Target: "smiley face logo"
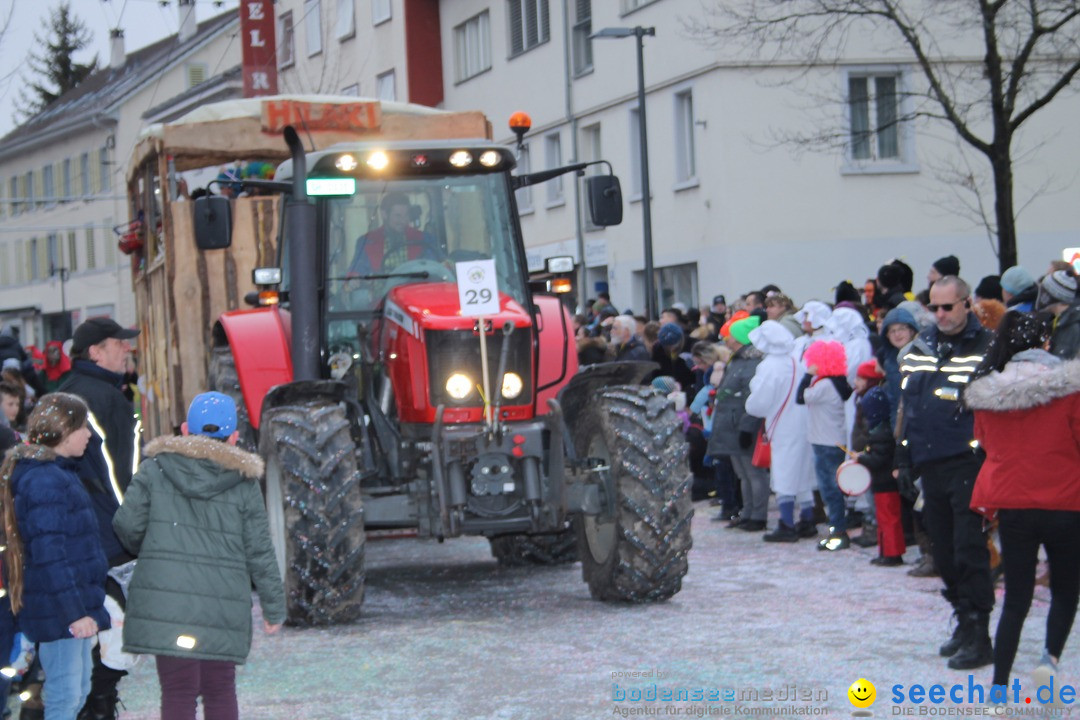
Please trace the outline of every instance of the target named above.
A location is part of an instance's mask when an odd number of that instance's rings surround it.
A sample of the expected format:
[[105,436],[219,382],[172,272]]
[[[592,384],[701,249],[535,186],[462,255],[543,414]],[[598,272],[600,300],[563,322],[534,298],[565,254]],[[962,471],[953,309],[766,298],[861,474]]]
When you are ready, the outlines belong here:
[[853,706],[860,708],[866,708],[873,704],[876,698],[876,688],[871,682],[861,677],[851,685],[848,690],[848,697]]

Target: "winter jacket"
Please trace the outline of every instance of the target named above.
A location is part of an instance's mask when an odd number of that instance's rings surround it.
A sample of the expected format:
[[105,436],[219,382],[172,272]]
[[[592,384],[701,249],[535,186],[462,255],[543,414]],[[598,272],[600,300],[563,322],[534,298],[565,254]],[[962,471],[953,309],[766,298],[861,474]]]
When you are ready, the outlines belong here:
[[896,492],[898,488],[896,479],[892,475],[893,466],[896,444],[892,430],[887,422],[881,422],[866,432],[865,443],[861,442],[853,448],[859,452],[857,461],[869,469],[871,474],[871,489],[872,493],[889,492]]
[[110,628],[110,617],[104,608],[105,586],[108,564],[100,542],[96,517],[87,492],[76,475],[76,464],[72,459],[58,456],[51,449],[36,445],[23,445],[13,450],[18,460],[12,473],[11,486],[19,533],[24,547],[24,575],[23,606],[18,616],[20,630],[34,642],[51,642],[72,637],[68,628],[75,621],[88,616],[96,621],[100,629]]
[[1037,284],[1033,284],[1016,295],[1012,296],[1006,304],[1008,310],[1013,310],[1021,312],[1032,312],[1037,298],[1039,288]]
[[958,456],[973,451],[973,415],[960,404],[960,394],[981,361],[992,334],[982,327],[974,314],[969,312],[966,326],[954,336],[941,336],[936,326],[927,329],[910,344],[901,358],[901,370],[904,379],[901,388],[903,406],[902,439],[907,441],[907,451],[914,466]]
[[964,395],[965,403],[974,410],[974,432],[986,455],[973,491],[970,507],[991,516],[1000,508],[1080,511],[1080,360],[1062,361],[1039,349],[1016,354],[1001,372],[992,372],[971,382]]
[[641,340],[636,336],[631,336],[627,342],[617,347],[615,354],[615,360],[620,361],[650,361],[650,353]]
[[671,376],[679,383],[681,391],[688,392],[693,387],[695,380],[693,372],[687,358],[680,354],[674,356],[658,342],[653,347],[650,359],[658,364],[659,368],[649,375],[643,382],[647,383],[656,377]]
[[1050,352],[1054,355],[1065,360],[1080,358],[1080,303],[1073,303],[1054,320],[1054,330],[1051,339]]
[[822,377],[805,374],[797,389],[795,402],[807,407],[807,440],[812,444],[830,446],[846,446],[848,442],[845,417],[845,404],[852,395],[852,390],[846,379],[840,376]]
[[577,339],[577,348],[579,363],[580,366],[584,366],[606,362],[611,359],[609,355],[607,342],[602,336],[596,337],[589,336]]
[[920,330],[918,323],[914,316],[904,308],[897,307],[891,310],[886,314],[882,323],[881,334],[883,340],[875,354],[885,374],[886,381],[884,387],[889,404],[889,413],[890,423],[895,427],[900,397],[901,376],[899,359],[903,352],[907,352],[908,346],[897,349],[889,342],[887,337],[889,327],[895,324],[906,325],[912,329],[917,337]]
[[60,387],[60,391],[74,394],[86,400],[90,413],[89,423],[93,433],[89,444],[79,463],[79,475],[89,491],[97,513],[103,546],[112,566],[131,560],[112,531],[112,518],[122,499],[138,461],[141,430],[132,407],[120,390],[122,376],[102,368],[90,361],[79,359],[74,361],[72,370]]
[[[264,470],[260,457],[206,436],[162,437],[147,445],[146,457],[112,523],[123,544],[139,558],[129,589],[123,637],[125,651],[243,663],[249,653],[252,633],[251,594],[252,583],[259,596],[265,621],[280,624],[285,617],[283,585],[270,539],[267,517],[258,480]],[[190,649],[177,644],[181,635],[194,639]]]
[[789,312],[775,319],[792,334],[793,338],[799,338],[805,334],[801,323],[795,316],[795,312]]
[[707,451],[708,455],[751,455],[753,447],[740,448],[739,437],[740,432],[755,433],[761,425],[761,419],[747,414],[744,401],[749,394],[750,381],[763,357],[762,353],[751,345],[744,345],[734,352],[725,370],[715,395],[712,416],[712,426]]
[[750,383],[750,394],[746,400],[746,412],[764,419],[771,443],[771,487],[779,495],[798,495],[812,490],[817,485],[814,477],[811,446],[807,440],[807,426],[806,407],[796,404],[795,391],[797,385],[796,364],[792,356],[794,342],[787,330],[773,321],[767,321],[750,332],[750,339],[757,348],[766,354]]
[[59,359],[56,364],[48,364],[48,352],[43,354],[44,359],[42,369],[39,375],[42,381],[45,392],[54,392],[62,385],[71,369],[71,361],[64,351],[60,342],[55,340],[47,342],[46,349],[55,347],[59,353]]

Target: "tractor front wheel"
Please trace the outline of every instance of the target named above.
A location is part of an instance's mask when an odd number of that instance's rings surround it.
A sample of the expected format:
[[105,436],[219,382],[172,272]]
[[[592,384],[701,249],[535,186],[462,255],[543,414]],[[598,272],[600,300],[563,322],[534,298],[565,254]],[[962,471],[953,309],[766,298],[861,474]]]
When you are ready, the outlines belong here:
[[210,390],[221,392],[235,401],[237,413],[237,430],[239,434],[237,444],[240,448],[250,452],[257,452],[257,441],[254,429],[252,426],[243,396],[235,360],[230,347],[226,345],[213,348],[208,371],[208,386]]
[[264,412],[261,433],[261,453],[266,461],[266,499],[272,537],[286,589],[288,623],[301,626],[346,623],[357,619],[363,601],[365,578],[364,560],[365,536],[359,476],[349,421],[343,406],[322,401],[280,406]]
[[642,602],[666,600],[678,592],[688,569],[687,555],[691,545],[692,510],[686,445],[675,410],[668,399],[648,386],[619,386],[600,389],[573,429],[578,456],[592,459],[604,482],[606,503],[614,512],[576,516],[575,521],[584,578],[593,597],[600,600]]

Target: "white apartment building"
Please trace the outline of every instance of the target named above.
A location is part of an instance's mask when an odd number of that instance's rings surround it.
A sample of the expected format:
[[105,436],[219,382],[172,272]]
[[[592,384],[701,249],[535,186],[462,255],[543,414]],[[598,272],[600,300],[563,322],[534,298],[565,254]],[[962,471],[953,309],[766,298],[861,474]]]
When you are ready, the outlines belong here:
[[125,172],[139,132],[150,122],[172,118],[198,103],[239,94],[240,47],[235,37],[240,23],[235,10],[196,24],[194,13],[182,10],[180,33],[126,55],[122,35],[114,36],[110,64],[0,140],[0,325],[19,327],[23,344],[43,346],[48,340],[69,338],[72,329],[88,317],[109,315],[125,326],[136,322],[129,258],[118,251],[116,229],[129,223]]
[[[805,69],[779,63],[761,64],[689,38],[685,23],[702,13],[700,0],[458,0],[440,3],[446,108],[486,111],[503,141],[513,141],[505,123],[513,111],[524,110],[533,117],[522,166],[534,171],[575,160],[608,159],[622,180],[626,214],[621,226],[594,230],[582,222],[572,178],[518,192],[531,265],[537,269],[547,255],[584,253],[590,296],[606,282],[616,307],[644,309],[644,267],[635,38],[589,40],[589,34],[606,27],[655,27],[656,37],[644,37],[644,67],[655,274],[661,308],[676,301],[707,304],[716,292],[731,297],[773,281],[799,302],[815,297],[832,300],[832,287],[847,278],[859,286],[891,257],[903,257],[916,271],[916,291],[933,260],[950,253],[961,258],[962,275],[974,283],[999,269],[986,232],[962,212],[953,187],[939,179],[943,166],[962,164],[958,141],[950,128],[928,122],[904,124],[882,134],[856,131],[874,127],[877,112],[902,112],[900,89],[924,82],[909,57],[869,38],[850,45],[850,59],[838,67],[814,69],[795,87],[787,82]],[[1080,98],[1064,94],[1033,118],[1018,147],[1016,173],[1020,263],[1038,276],[1067,247],[1080,245],[1080,204],[1075,200],[1080,137],[1075,125]],[[779,135],[811,130],[828,121],[848,136],[835,149],[815,153],[775,141]],[[978,50],[957,39],[957,62],[981,62]],[[973,168],[988,171],[984,159],[967,154]]]

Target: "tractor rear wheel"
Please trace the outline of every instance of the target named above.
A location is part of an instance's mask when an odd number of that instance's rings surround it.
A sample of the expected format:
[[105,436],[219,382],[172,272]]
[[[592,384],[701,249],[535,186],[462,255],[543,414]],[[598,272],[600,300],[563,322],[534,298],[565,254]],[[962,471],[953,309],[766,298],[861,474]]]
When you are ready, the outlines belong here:
[[612,489],[614,497],[604,498],[614,506],[614,513],[576,516],[575,520],[584,576],[593,597],[601,600],[643,602],[666,600],[678,592],[688,569],[687,553],[690,549],[692,508],[686,444],[671,401],[649,386],[617,386],[599,390],[573,429],[578,456],[594,459],[600,473],[608,473],[606,486]]
[[257,440],[244,400],[234,357],[229,346],[225,345],[212,348],[208,376],[208,389],[223,393],[235,401],[237,412],[237,430],[239,434],[237,444],[240,448],[250,452],[257,452]]
[[532,565],[543,565],[548,566],[570,564],[577,561],[578,557],[576,534],[569,528],[560,532],[537,534],[517,534],[503,535],[490,538],[491,551],[500,566],[513,567]]
[[261,453],[266,461],[266,498],[272,538],[286,590],[288,623],[301,626],[346,623],[357,619],[363,601],[365,578],[364,560],[365,536],[362,503],[354,444],[345,410],[341,405],[320,401],[276,407],[265,412],[261,432]]

